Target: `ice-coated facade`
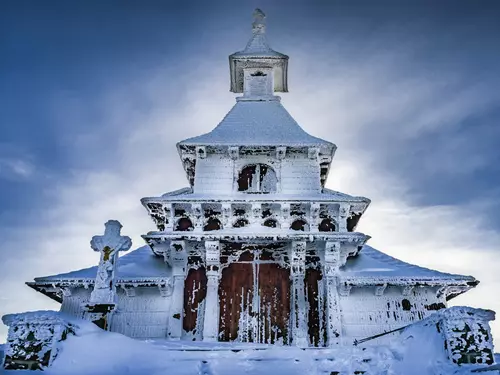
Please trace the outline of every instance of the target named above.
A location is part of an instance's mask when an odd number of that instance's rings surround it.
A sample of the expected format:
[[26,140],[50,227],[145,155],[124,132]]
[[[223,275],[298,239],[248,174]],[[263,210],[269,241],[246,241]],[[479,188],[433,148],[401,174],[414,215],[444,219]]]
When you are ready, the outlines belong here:
[[[367,198],[347,195],[324,187],[336,149],[334,144],[307,134],[287,112],[275,92],[287,92],[288,57],[271,49],[266,39],[264,14],[256,9],[252,36],[245,49],[229,56],[231,91],[242,94],[220,124],[209,133],[179,142],[177,148],[190,186],[160,196],[143,198],[142,202],[155,224],[157,229],[142,236],[147,244],[117,259],[113,269],[113,301],[116,305],[109,319],[109,329],[136,338],[273,343],[302,346],[325,346],[350,345],[353,341],[396,329],[420,320],[447,306],[447,301],[475,286],[477,282],[473,277],[442,273],[402,262],[366,245],[369,236],[356,231],[356,225],[371,201]],[[102,269],[101,265],[64,274],[37,278],[28,285],[61,303],[61,312],[83,318]]]

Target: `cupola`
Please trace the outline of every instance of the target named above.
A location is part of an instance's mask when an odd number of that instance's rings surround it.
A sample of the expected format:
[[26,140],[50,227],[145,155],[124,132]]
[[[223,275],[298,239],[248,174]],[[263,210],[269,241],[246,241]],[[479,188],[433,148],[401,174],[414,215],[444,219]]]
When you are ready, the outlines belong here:
[[260,9],[256,9],[253,14],[254,20],[252,27],[253,34],[246,46],[244,50],[234,53],[229,56],[231,83],[230,91],[236,93],[244,93],[244,97],[254,97],[257,95],[270,96],[274,92],[288,92],[287,75],[288,61],[289,57],[270,48],[266,36],[265,14]]

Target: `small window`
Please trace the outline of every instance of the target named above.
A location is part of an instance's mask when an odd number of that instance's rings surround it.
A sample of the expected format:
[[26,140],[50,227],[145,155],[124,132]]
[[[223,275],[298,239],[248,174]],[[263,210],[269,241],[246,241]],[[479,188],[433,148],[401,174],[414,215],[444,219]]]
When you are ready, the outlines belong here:
[[276,220],[274,219],[266,219],[268,220],[264,221],[263,225],[267,227],[273,228],[277,228],[278,226],[278,224]]
[[250,75],[253,76],[264,77],[268,75],[266,74],[261,71],[258,71]]
[[244,227],[248,225],[249,223],[247,219],[241,218],[237,220],[236,220],[234,224],[233,223],[233,227],[238,228]]
[[240,173],[238,179],[238,191],[250,193],[271,193],[276,192],[277,183],[277,179],[275,171],[267,165],[263,164],[257,164],[253,165],[249,165],[243,168]]
[[322,232],[332,232],[336,230],[336,228],[335,224],[332,219],[323,219],[319,225],[318,229]]
[[218,230],[222,229],[222,225],[220,221],[216,218],[209,218],[207,221],[205,226],[204,227],[204,231],[209,231]]
[[308,225],[306,221],[302,219],[297,219],[299,220],[295,220],[291,225],[290,229],[297,231],[308,231],[309,229]]
[[181,218],[177,223],[175,230],[178,231],[190,231],[194,229],[193,225],[190,219],[188,218]]

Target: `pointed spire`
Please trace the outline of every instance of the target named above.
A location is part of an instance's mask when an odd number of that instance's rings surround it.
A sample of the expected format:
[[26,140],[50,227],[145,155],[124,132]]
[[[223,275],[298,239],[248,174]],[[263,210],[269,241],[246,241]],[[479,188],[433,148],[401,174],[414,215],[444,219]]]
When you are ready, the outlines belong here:
[[256,8],[253,14],[254,20],[252,24],[252,29],[254,34],[264,34],[265,32],[265,23],[264,21],[266,16],[265,15],[261,9],[257,8]]
[[254,53],[267,54],[275,52],[270,47],[267,41],[265,33],[266,29],[265,20],[265,15],[263,11],[258,8],[253,13],[254,20],[252,24],[252,30],[253,34],[242,53]]
[[[257,8],[253,13],[252,36],[248,42],[244,50],[234,53],[229,56],[230,63],[231,85],[230,91],[237,93],[244,93],[244,74],[243,70],[247,68],[264,69],[274,69],[270,73],[273,77],[272,87],[271,91],[280,92],[288,92],[287,81],[288,56],[275,51],[269,46],[266,36],[266,27],[265,20],[266,16],[262,10]],[[263,71],[258,72],[263,74]]]

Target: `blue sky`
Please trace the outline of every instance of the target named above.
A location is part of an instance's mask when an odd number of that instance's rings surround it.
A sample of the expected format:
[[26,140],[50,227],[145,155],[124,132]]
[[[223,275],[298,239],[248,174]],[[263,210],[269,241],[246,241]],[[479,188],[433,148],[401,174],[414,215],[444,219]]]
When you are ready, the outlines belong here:
[[[58,307],[23,284],[34,277],[94,265],[98,260],[88,245],[91,236],[102,231],[105,220],[118,218],[137,246],[141,245],[140,235],[154,227],[138,200],[187,185],[175,148],[176,141],[210,131],[233,105],[235,96],[229,92],[228,54],[244,47],[250,35],[252,10],[258,6],[268,15],[268,37],[273,48],[290,56],[289,78],[290,94],[282,94],[284,105],[308,133],[336,142],[338,149],[327,187],[369,197],[373,202],[358,228],[373,236],[370,244],[404,260],[450,272],[472,274],[482,281],[477,289],[457,299],[457,303],[500,309],[500,302],[495,301],[500,285],[500,213],[500,68],[500,3],[493,1],[247,1],[243,2],[87,1],[1,1],[0,7],[0,220],[1,250],[4,261],[0,263],[0,313]],[[500,338],[500,325],[495,325],[495,334]]]

